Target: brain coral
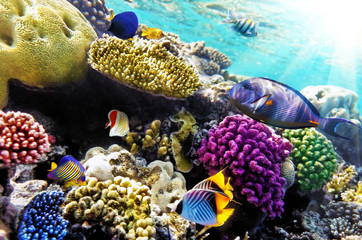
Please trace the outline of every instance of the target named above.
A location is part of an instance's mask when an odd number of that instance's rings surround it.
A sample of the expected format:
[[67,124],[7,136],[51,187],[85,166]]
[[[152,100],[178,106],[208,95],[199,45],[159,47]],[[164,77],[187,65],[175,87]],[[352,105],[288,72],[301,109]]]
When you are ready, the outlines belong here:
[[192,67],[182,60],[174,56],[159,44],[154,44],[140,39],[136,42],[132,42],[127,40],[123,40],[116,37],[106,37],[92,42],[89,54],[89,62],[93,68],[127,85],[148,91],[152,93],[159,94],[169,97],[184,98],[190,95],[198,89],[200,85],[199,80]]
[[30,86],[43,87],[50,86],[79,78],[84,73],[87,68],[86,55],[90,42],[97,36],[91,26],[80,12],[73,6],[65,0],[36,0],[32,1],[18,0],[0,0],[0,109],[6,105],[8,96],[7,85],[8,80],[12,78],[20,80],[23,83]]
[[6,113],[0,110],[0,162],[3,161],[8,167],[12,161],[18,163],[28,164],[37,162],[43,153],[50,151],[50,144],[46,133],[42,125],[35,121],[35,119],[29,114],[10,111]]
[[23,218],[19,225],[18,236],[19,240],[40,239],[53,239],[62,240],[66,236],[67,232],[68,221],[64,220],[60,214],[60,209],[59,205],[64,201],[63,192],[51,191],[49,192],[43,192],[37,195],[27,206],[24,212]]
[[207,139],[202,140],[200,149],[198,149],[199,159],[209,171],[210,175],[214,174],[223,168],[226,175],[231,177],[230,182],[234,189],[235,196],[239,197],[244,194],[248,201],[258,207],[272,218],[276,216],[280,216],[283,211],[283,201],[284,191],[283,187],[286,183],[285,179],[281,177],[280,165],[289,154],[293,146],[286,140],[277,135],[269,128],[265,125],[246,116],[238,115],[226,117],[220,124],[209,130]]
[[324,183],[331,179],[333,173],[337,171],[338,166],[337,157],[332,144],[325,136],[318,132],[313,127],[308,129],[302,129],[290,130],[288,129],[284,131],[283,136],[289,139],[292,143],[294,147],[291,155],[293,160],[296,162],[296,169],[298,181],[301,191],[304,192],[320,189]]
[[152,239],[155,232],[154,224],[150,216],[151,211],[150,206],[150,198],[151,194],[150,190],[147,186],[128,178],[117,176],[114,181],[108,180],[104,182],[100,182],[95,178],[87,178],[87,186],[82,186],[74,189],[69,192],[66,197],[64,211],[64,217],[73,222],[82,222],[87,221],[90,223],[97,223],[101,222],[102,225],[110,227],[111,233],[119,239]]

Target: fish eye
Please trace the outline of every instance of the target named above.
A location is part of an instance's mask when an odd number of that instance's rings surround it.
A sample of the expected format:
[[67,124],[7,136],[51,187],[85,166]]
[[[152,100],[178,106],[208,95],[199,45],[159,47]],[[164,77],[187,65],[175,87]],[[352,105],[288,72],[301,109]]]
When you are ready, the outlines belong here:
[[253,88],[252,84],[248,83],[245,83],[243,87],[246,89],[251,90],[253,90]]

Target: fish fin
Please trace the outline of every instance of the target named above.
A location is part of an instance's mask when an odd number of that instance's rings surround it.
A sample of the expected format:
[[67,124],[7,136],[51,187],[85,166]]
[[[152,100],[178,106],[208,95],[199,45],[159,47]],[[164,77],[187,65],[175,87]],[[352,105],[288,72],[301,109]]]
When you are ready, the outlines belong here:
[[65,182],[64,186],[66,187],[64,188],[68,188],[72,186],[77,185],[77,184],[76,180],[71,180],[73,181],[69,181]]
[[224,191],[227,196],[231,199],[233,199],[233,193],[232,195],[233,188],[230,183],[230,177],[229,177],[225,186],[225,190]]
[[69,161],[73,161],[77,159],[74,159],[72,156],[68,155],[67,155],[65,156],[60,160],[59,165],[63,165],[65,163]]
[[196,238],[203,235],[206,231],[212,227],[213,226],[203,226],[205,227],[196,234]]
[[231,199],[229,197],[217,192],[215,192],[215,199],[217,211],[218,212],[226,207],[228,203],[229,203]]
[[316,125],[314,126],[318,126],[319,122],[311,120],[308,120],[309,123],[314,124]]
[[141,36],[147,36],[149,33],[149,29],[148,28],[146,29],[142,29],[142,33]]
[[51,164],[51,169],[47,170],[49,171],[53,171],[55,168],[56,170],[57,164],[53,162]]
[[219,171],[218,173],[208,178],[209,180],[213,182],[218,186],[219,186],[220,189],[224,190],[225,188],[225,178],[223,173],[221,172],[223,171]]
[[217,224],[213,226],[219,226],[223,225],[226,220],[234,213],[234,209],[233,208],[229,208],[227,209],[222,209],[222,211],[220,212],[218,212],[217,217]]
[[221,23],[231,23],[235,21],[235,18],[231,10],[229,8],[228,11],[228,17],[222,20]]
[[109,21],[112,21],[114,17],[114,11],[112,11],[111,14],[112,15],[106,16],[107,17],[102,19]]
[[251,107],[255,112],[261,109],[266,103],[271,96],[271,94],[267,94],[257,99],[250,104]]
[[317,128],[326,133],[333,136],[349,140],[352,140],[362,129],[362,128],[350,121],[345,119],[339,118],[320,118]]

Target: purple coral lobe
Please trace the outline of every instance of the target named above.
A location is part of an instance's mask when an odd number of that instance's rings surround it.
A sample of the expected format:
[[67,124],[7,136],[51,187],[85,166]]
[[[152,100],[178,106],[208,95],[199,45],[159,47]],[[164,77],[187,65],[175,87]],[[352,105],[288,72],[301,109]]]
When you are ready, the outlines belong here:
[[292,145],[286,140],[284,140],[272,130],[265,125],[246,116],[238,115],[226,117],[220,124],[209,130],[208,135],[208,140],[204,139],[198,152],[200,160],[211,175],[226,167],[225,174],[231,178],[230,181],[234,189],[234,193],[236,197],[241,197],[241,195],[245,195],[248,201],[258,207],[272,218],[276,216],[280,216],[283,211],[283,203],[282,198],[284,194],[283,187],[286,183],[285,179],[280,176],[280,164],[289,154],[292,149]]

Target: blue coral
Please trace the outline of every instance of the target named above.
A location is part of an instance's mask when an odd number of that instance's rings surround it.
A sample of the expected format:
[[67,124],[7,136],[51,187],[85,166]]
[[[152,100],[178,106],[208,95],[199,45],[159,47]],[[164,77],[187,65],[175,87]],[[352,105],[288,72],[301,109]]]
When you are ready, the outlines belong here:
[[18,236],[18,240],[38,239],[45,240],[49,239],[56,240],[61,240],[66,236],[67,232],[68,221],[63,219],[60,213],[60,205],[64,202],[63,192],[53,191],[46,191],[39,194],[29,203],[25,209],[22,221],[19,225]]

